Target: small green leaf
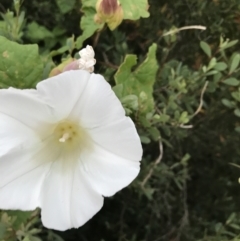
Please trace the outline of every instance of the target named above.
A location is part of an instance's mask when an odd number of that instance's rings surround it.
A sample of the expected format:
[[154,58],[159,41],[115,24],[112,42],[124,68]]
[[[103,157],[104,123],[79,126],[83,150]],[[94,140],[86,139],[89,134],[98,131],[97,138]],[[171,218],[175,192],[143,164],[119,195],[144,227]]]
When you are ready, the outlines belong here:
[[214,67],[217,63],[217,61],[215,57],[213,57],[210,61],[208,65],[207,70],[209,70],[213,68],[214,68]]
[[232,223],[233,224],[229,224],[229,226],[237,230],[240,230],[240,226],[236,224]]
[[231,94],[234,99],[240,102],[240,92],[238,91],[234,91],[236,92],[232,92]]
[[240,109],[235,109],[234,112],[235,115],[239,117],[240,117]]
[[231,101],[227,99],[222,99],[221,101],[223,105],[224,105],[229,108],[234,108],[236,106],[235,102]]
[[232,78],[225,79],[223,82],[224,84],[232,86],[238,86],[240,82],[240,81],[235,78],[231,77]]
[[217,70],[213,70],[208,72],[207,71],[206,76],[214,75],[218,73],[218,71]]
[[239,126],[235,128],[235,132],[236,130],[239,134],[240,132],[240,126]]
[[48,38],[52,38],[54,37],[53,33],[46,28],[47,27],[42,26],[35,22],[32,22],[27,25],[27,29],[26,34],[27,38],[31,40],[36,41],[44,40]]
[[150,127],[152,128],[149,128],[148,132],[149,132],[151,136],[154,141],[158,141],[160,138],[160,134],[159,130],[155,127]]
[[179,123],[185,124],[189,122],[188,112],[184,111],[185,112],[182,112],[179,119]]
[[211,57],[211,48],[210,47],[206,42],[202,41],[200,42],[200,46],[205,53],[208,57]]
[[213,79],[214,83],[218,83],[219,82],[223,75],[221,72],[219,72],[213,76]]
[[140,134],[140,139],[143,144],[149,144],[151,141],[151,139],[146,136],[141,136]]
[[219,48],[222,50],[229,48],[237,44],[238,42],[238,40],[234,40],[229,42],[224,42],[224,44]]
[[30,241],[41,241],[43,240],[37,237],[31,236],[29,237],[30,239]]
[[231,213],[231,214],[228,218],[226,222],[226,225],[230,224],[236,217],[236,213]]
[[170,136],[171,134],[171,130],[167,125],[163,125],[161,128],[166,136]]
[[223,71],[227,69],[227,64],[223,62],[218,62],[214,67],[214,69],[219,71]]
[[137,110],[138,108],[138,97],[135,95],[129,95],[122,97],[120,100],[123,106],[124,107],[125,107],[132,110]]
[[141,115],[139,116],[139,120],[144,128],[148,128],[152,126],[151,122],[145,117],[147,116]]
[[240,61],[240,54],[235,54],[233,58],[231,63],[229,72],[230,74],[234,72],[238,66]]
[[180,162],[182,162],[180,163],[186,166],[188,163],[188,161],[191,157],[192,156],[188,153],[186,153],[182,158]]
[[165,123],[169,121],[170,117],[170,116],[165,114],[161,114],[159,117],[159,122]]
[[26,238],[23,239],[23,241],[31,241],[28,235],[24,237]]
[[77,0],[55,0],[58,7],[61,12],[62,13],[64,14],[70,11],[74,8],[76,1]]

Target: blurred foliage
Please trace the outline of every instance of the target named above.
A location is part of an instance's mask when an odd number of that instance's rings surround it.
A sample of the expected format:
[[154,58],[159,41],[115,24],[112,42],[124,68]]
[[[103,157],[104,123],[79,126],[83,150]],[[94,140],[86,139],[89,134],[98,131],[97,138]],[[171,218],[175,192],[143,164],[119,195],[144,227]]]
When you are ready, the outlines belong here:
[[[240,206],[239,169],[230,163],[240,165],[240,56],[238,39],[240,38],[240,4],[235,0],[149,0],[149,18],[145,0],[139,4],[136,0],[132,1],[137,7],[133,9],[133,17],[127,17],[116,30],[111,31],[103,25],[99,26],[94,23],[95,0],[18,1],[1,0],[0,7],[0,87],[14,86],[20,88],[34,87],[37,81],[48,77],[51,70],[65,61],[78,56],[78,48],[89,44],[93,46],[96,53],[97,65],[95,71],[104,75],[121,101],[127,113],[135,122],[144,147],[144,155],[139,176],[132,184],[111,198],[106,198],[104,207],[96,216],[81,228],[62,232],[47,230],[42,227],[37,211],[28,213],[4,211],[0,212],[0,240],[9,241],[21,240],[28,241],[48,240],[53,241],[112,241],[186,241],[240,241]],[[207,27],[206,31],[191,29],[164,36],[169,31],[191,25],[202,25]],[[128,16],[131,12],[128,8],[129,1],[121,1]]]

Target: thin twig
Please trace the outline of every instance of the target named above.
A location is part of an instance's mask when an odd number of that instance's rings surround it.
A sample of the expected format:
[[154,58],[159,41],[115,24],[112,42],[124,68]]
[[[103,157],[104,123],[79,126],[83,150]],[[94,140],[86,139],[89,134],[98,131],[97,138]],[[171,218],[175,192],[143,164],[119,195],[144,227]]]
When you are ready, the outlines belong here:
[[119,236],[119,241],[121,241],[125,239],[125,234],[123,234],[124,224],[124,216],[126,209],[126,205],[124,205],[120,215],[120,223],[119,234],[120,238]]
[[200,101],[200,103],[197,109],[193,115],[192,114],[192,118],[198,114],[201,110],[203,105],[203,97],[209,82],[207,81],[206,81],[203,88],[201,92]]
[[181,236],[184,229],[189,223],[189,214],[187,202],[187,184],[186,179],[184,183],[183,194],[183,202],[184,212],[183,216],[181,220],[180,227],[178,228],[178,232],[177,236],[175,240],[178,241],[179,241]]
[[97,45],[99,40],[100,34],[101,36],[101,31],[98,31],[95,35],[93,43],[93,47],[94,49]]
[[185,129],[189,129],[193,128],[193,125],[188,125],[180,124],[179,127]]
[[159,151],[160,153],[158,157],[155,161],[152,167],[149,171],[147,175],[141,183],[141,186],[143,189],[146,183],[152,175],[155,168],[161,161],[163,156],[163,145],[161,140],[159,140]]
[[204,26],[198,25],[190,25],[192,26],[187,26],[179,28],[174,30],[168,31],[168,32],[163,34],[162,36],[165,36],[180,32],[180,31],[184,30],[193,29],[205,30],[208,29]]
[[0,7],[3,11],[3,13],[6,13],[6,10],[2,4],[0,2]]
[[105,62],[102,63],[105,64],[105,65],[114,69],[118,69],[119,67],[119,66],[112,64],[108,59],[107,55],[103,52],[102,54]]

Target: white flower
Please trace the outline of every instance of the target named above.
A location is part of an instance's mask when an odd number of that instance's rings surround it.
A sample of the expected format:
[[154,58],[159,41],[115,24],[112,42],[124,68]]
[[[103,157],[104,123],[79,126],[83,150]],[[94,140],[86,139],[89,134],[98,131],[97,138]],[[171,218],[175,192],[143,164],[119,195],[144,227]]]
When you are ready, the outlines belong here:
[[39,83],[36,90],[18,90],[12,88],[0,91],[0,209],[34,210],[37,206],[41,208],[41,214],[43,225],[51,229],[63,230],[81,226],[100,210],[103,204],[103,196],[111,196],[129,184],[139,174],[139,161],[142,155],[142,149],[139,137],[131,119],[125,116],[124,110],[111,88],[101,75],[91,74],[85,70],[68,71]]
[[87,47],[79,51],[80,59],[78,60],[79,68],[79,69],[86,70],[91,73],[94,71],[94,66],[96,63],[96,59],[94,58],[95,54],[93,48],[91,46],[87,45]]

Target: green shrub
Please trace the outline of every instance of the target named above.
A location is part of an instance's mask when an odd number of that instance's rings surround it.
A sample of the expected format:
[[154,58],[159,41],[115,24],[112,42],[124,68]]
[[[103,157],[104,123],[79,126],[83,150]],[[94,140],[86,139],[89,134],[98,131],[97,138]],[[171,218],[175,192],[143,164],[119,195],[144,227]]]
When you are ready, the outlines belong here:
[[[31,241],[46,240],[137,241],[188,240],[209,241],[240,240],[239,170],[237,166],[240,162],[240,62],[239,43],[240,5],[235,0],[194,0],[190,1],[156,0],[149,0],[149,18],[146,9],[137,9],[133,18],[124,20],[122,24],[113,31],[94,23],[92,17],[95,13],[95,0],[72,1],[66,0],[46,1],[11,1],[3,0],[0,5],[1,14],[0,29],[0,54],[10,48],[15,54],[12,59],[0,56],[0,88],[12,86],[22,88],[34,87],[37,82],[47,77],[52,69],[71,57],[76,56],[79,49],[88,44],[93,45],[96,53],[97,64],[95,72],[101,73],[109,82],[125,108],[127,114],[134,120],[143,144],[144,152],[140,175],[132,184],[111,198],[105,198],[105,205],[97,215],[81,228],[60,233],[42,228],[38,211],[25,213],[19,212],[2,211],[0,222],[0,240],[10,241],[17,240]],[[180,31],[164,36],[169,31],[191,25],[202,25],[207,27],[206,31],[195,29]],[[20,71],[18,75],[12,74],[6,77],[6,69],[13,65]],[[25,57],[22,53],[31,54],[31,59],[23,65]],[[140,8],[136,1],[131,0],[136,8]],[[35,70],[25,77],[29,69]],[[78,26],[81,19],[82,29]]]

